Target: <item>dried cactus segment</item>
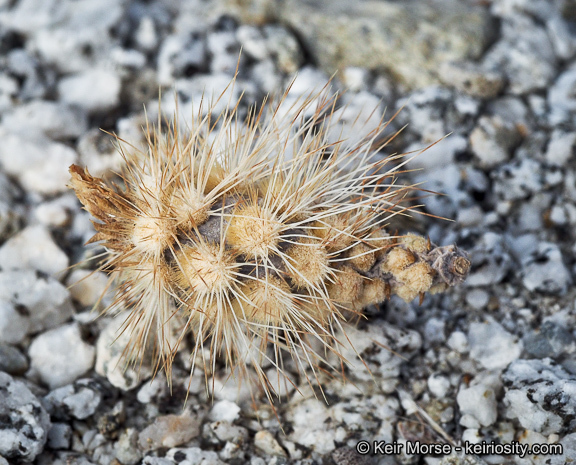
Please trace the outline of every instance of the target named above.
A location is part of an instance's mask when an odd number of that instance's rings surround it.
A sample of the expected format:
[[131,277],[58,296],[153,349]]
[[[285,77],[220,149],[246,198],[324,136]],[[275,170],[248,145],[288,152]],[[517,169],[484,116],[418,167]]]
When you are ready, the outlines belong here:
[[373,268],[366,273],[369,277],[382,279],[389,287],[390,291],[406,301],[411,301],[418,296],[422,297],[427,292],[432,294],[445,291],[449,287],[461,283],[468,274],[470,267],[470,262],[465,252],[453,245],[444,247],[437,247],[424,237],[414,234],[410,234],[399,238],[392,246],[383,250],[383,254]]
[[205,200],[204,195],[200,193],[197,189],[190,184],[186,183],[181,185],[174,193],[170,201],[170,215],[174,218],[178,228],[184,231],[189,231],[202,224],[209,218],[209,212],[210,206]]
[[328,140],[336,120],[335,97],[322,92],[313,94],[284,111],[286,95],[276,104],[250,111],[245,122],[240,121],[235,108],[224,110],[214,123],[210,111],[196,115],[187,134],[179,133],[177,121],[161,133],[160,128],[146,127],[148,147],[144,153],[121,150],[127,164],[122,174],[124,189],[109,185],[73,164],[71,186],[86,209],[95,217],[96,240],[111,252],[101,267],[117,279],[118,296],[109,313],[125,307],[130,313],[123,329],[132,334],[125,353],[129,361],[142,360],[149,347],[169,376],[171,363],[184,338],[191,338],[193,364],[201,353],[207,372],[214,372],[218,357],[242,376],[251,364],[269,398],[273,390],[262,365],[271,364],[283,373],[282,353],[290,353],[298,372],[307,378],[327,366],[322,352],[340,354],[340,342],[336,335],[345,320],[368,305],[376,305],[395,294],[406,300],[455,286],[465,278],[471,263],[458,247],[436,247],[421,235],[389,236],[381,226],[398,212],[407,210],[399,204],[411,186],[402,186],[393,179],[398,166],[382,169],[388,160],[378,161],[373,155],[377,140],[387,123],[382,123],[353,146]]
[[170,218],[156,216],[144,215],[136,218],[133,226],[132,237],[132,244],[144,254],[159,255],[169,246],[173,243],[175,237],[176,225],[174,221]]
[[321,289],[322,284],[329,273],[330,273],[328,253],[325,247],[317,240],[309,239],[301,239],[295,244],[288,248],[286,254],[288,258],[287,269],[287,273],[290,277],[296,288],[304,288],[309,290],[316,289]]
[[177,251],[174,258],[173,275],[173,281],[177,287],[183,291],[184,295],[194,295],[205,296],[211,294],[223,294],[229,291],[234,281],[237,265],[232,255],[221,246],[213,243],[200,243],[193,245],[184,245],[181,250]]
[[364,242],[362,242],[353,246],[347,253],[348,257],[347,263],[348,263],[357,270],[361,272],[366,273],[373,267],[376,261],[376,249]]
[[328,285],[328,293],[331,299],[335,302],[353,308],[358,308],[358,306],[363,290],[365,278],[351,267],[349,266],[344,266],[335,270],[334,282]]
[[383,302],[391,296],[391,286],[381,279],[375,278],[365,280],[362,293],[359,302],[362,308],[372,305],[377,305]]
[[389,250],[381,264],[381,268],[384,273],[389,272],[394,275],[401,272],[409,266],[413,264],[416,259],[414,255],[410,251],[400,247],[396,247]]
[[236,300],[233,306],[234,310],[238,317],[246,321],[269,326],[276,326],[287,320],[294,305],[290,288],[286,282],[279,278],[270,276],[266,279],[257,279],[251,280],[242,286],[240,290],[242,297]]
[[412,233],[408,233],[400,238],[400,243],[409,250],[418,253],[424,253],[430,250],[430,244],[428,240],[422,236]]
[[129,200],[115,189],[106,185],[103,179],[91,176],[87,170],[73,164],[70,168],[71,178],[69,186],[74,190],[78,198],[85,208],[98,222],[92,221],[97,232],[89,242],[90,243],[102,241],[108,249],[115,251],[129,251],[133,245],[130,237],[135,215],[135,208]]
[[229,224],[226,234],[226,241],[241,253],[251,257],[266,258],[273,253],[278,244],[282,227],[282,224],[278,221],[273,213],[263,208],[256,203],[240,204],[230,215],[228,220]]

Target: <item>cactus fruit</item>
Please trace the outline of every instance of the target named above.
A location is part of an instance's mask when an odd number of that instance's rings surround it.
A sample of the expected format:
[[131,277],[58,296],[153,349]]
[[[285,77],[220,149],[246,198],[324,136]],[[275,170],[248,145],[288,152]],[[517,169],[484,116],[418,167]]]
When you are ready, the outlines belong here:
[[388,142],[376,143],[387,123],[383,121],[358,143],[328,139],[339,123],[335,109],[336,97],[323,90],[289,106],[286,93],[280,100],[250,111],[245,121],[240,121],[237,104],[214,119],[198,114],[185,135],[180,134],[178,122],[146,128],[147,152],[121,147],[126,163],[122,175],[123,187],[112,185],[76,165],[71,166],[71,187],[94,220],[96,233],[90,242],[100,242],[110,252],[101,267],[117,281],[117,298],[111,309],[125,308],[131,313],[123,328],[132,335],[125,353],[129,360],[142,359],[148,347],[153,347],[159,364],[168,372],[175,354],[185,337],[192,342],[193,360],[208,347],[210,367],[220,355],[232,369],[253,366],[269,396],[271,388],[262,366],[266,361],[282,371],[282,351],[290,352],[298,370],[315,370],[326,361],[325,352],[340,353],[335,334],[342,322],[368,305],[379,304],[394,293],[406,301],[444,290],[465,280],[470,264],[465,253],[454,246],[437,247],[419,235],[389,236],[383,228],[392,216],[410,209],[399,204],[413,186],[398,185],[395,176],[404,163],[401,155],[379,159],[377,153]]

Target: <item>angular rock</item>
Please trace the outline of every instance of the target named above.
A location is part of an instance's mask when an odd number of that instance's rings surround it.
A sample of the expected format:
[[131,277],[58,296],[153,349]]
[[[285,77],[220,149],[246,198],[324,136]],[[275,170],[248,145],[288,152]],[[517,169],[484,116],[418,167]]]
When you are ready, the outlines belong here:
[[574,431],[576,424],[574,413],[576,409],[576,377],[571,375],[548,359],[542,360],[518,360],[512,363],[503,375],[503,379],[506,392],[504,402],[508,418],[517,419],[525,429],[548,435],[557,433],[561,434]]
[[90,113],[101,112],[109,110],[115,107],[119,104],[121,85],[121,80],[119,75],[115,71],[100,69],[90,69],[90,70],[66,77],[59,82],[58,91],[61,99],[68,104],[78,106]]
[[15,270],[13,271],[0,271],[0,295],[8,299],[16,308],[21,315],[25,315],[29,320],[28,333],[32,334],[57,326],[65,321],[73,315],[74,311],[70,298],[69,291],[55,279],[42,273],[29,270]]
[[87,118],[85,113],[78,107],[73,108],[65,104],[42,100],[36,100],[17,107],[3,118],[2,123],[8,130],[15,132],[21,131],[23,127],[29,131],[36,131],[44,134],[52,139],[57,140],[76,138],[85,132],[87,127]]
[[23,383],[14,379],[5,373],[0,372],[0,419],[0,455],[15,462],[20,460],[31,462],[42,452],[51,425],[49,416],[39,401]]
[[166,415],[156,418],[153,423],[140,432],[138,441],[141,448],[146,451],[158,449],[164,447],[172,448],[187,442],[200,434],[200,430],[202,418],[190,412],[186,411],[179,415]]
[[12,132],[0,127],[0,137],[3,141],[0,145],[0,164],[6,173],[15,177],[26,190],[44,195],[52,195],[66,191],[69,178],[68,167],[76,161],[76,154],[74,150],[64,144],[53,142],[46,137],[37,133],[27,133],[23,127],[19,132]]
[[523,256],[522,282],[525,287],[531,291],[541,292],[547,294],[565,294],[572,282],[570,273],[564,264],[562,258],[562,253],[557,244],[546,242],[540,242],[536,250],[529,254]]
[[64,419],[68,417],[72,417],[81,420],[88,418],[94,414],[102,401],[102,390],[97,383],[90,379],[83,379],[70,384],[56,389],[50,392],[43,400],[44,405],[53,418]]
[[31,370],[39,375],[40,379],[52,389],[64,386],[72,382],[92,368],[94,363],[95,348],[82,340],[79,326],[74,323],[59,327],[41,334],[34,339],[29,349],[29,354],[31,361]]
[[472,259],[472,266],[470,275],[467,280],[466,285],[471,287],[476,286],[492,285],[500,282],[512,267],[512,260],[506,246],[505,239],[502,235],[491,232],[487,232],[478,238],[475,238],[475,247],[469,252]]
[[462,387],[458,393],[457,398],[457,402],[460,409],[461,413],[471,415],[483,426],[490,426],[497,420],[497,404],[494,390],[490,387],[482,384],[477,385],[468,387]]
[[30,269],[34,269],[52,276],[57,277],[64,273],[69,264],[69,259],[65,252],[60,249],[56,244],[48,230],[42,226],[38,225],[36,226],[30,226],[21,231],[10,239],[0,247],[0,265],[3,270]]
[[96,347],[96,362],[95,369],[98,374],[105,376],[112,385],[124,390],[129,390],[135,388],[145,379],[153,373],[148,365],[137,366],[127,365],[125,360],[122,355],[125,348],[129,341],[130,336],[127,331],[120,332],[125,319],[119,317],[109,321],[108,325],[101,331]]
[[388,69],[403,84],[411,88],[422,87],[436,83],[435,71],[441,62],[479,58],[493,34],[493,25],[485,9],[453,0],[445,0],[430,4],[418,2],[367,1],[355,2],[325,0],[313,2],[283,1],[278,12],[280,22],[297,32],[315,61],[329,74],[349,66],[360,66],[370,69]]
[[519,357],[522,351],[522,343],[518,341],[516,337],[508,332],[498,323],[494,321],[490,321],[485,323],[471,323],[468,337],[470,348],[470,357],[476,360],[485,368],[489,370],[500,370],[506,368],[508,365]]
[[509,159],[512,155],[511,150],[520,140],[520,136],[516,127],[497,116],[482,116],[479,120],[477,125],[470,135],[470,142],[471,148],[475,155],[479,158],[481,166],[485,168],[489,168],[497,165]]
[[457,63],[449,62],[444,62],[439,67],[439,72],[442,82],[452,86],[458,90],[471,96],[486,99],[492,98],[498,95],[504,86],[505,81],[501,72],[488,70],[474,63],[468,62],[461,62]]

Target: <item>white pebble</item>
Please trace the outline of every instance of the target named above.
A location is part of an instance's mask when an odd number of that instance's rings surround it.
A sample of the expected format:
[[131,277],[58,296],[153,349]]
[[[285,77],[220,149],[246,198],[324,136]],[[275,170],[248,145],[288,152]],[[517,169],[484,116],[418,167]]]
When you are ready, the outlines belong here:
[[0,272],[0,295],[9,300],[15,305],[22,306],[21,310],[29,319],[28,333],[36,333],[57,326],[65,321],[73,315],[74,311],[68,290],[60,283],[51,277],[40,275],[36,272],[29,270]]
[[462,354],[467,353],[469,349],[468,344],[468,340],[466,334],[460,331],[454,331],[449,337],[447,341],[447,345],[453,350],[457,352]]
[[485,291],[481,289],[471,289],[466,295],[466,300],[469,305],[475,309],[479,310],[483,308],[488,304],[489,298],[489,294]]
[[522,349],[522,343],[517,341],[516,337],[509,333],[498,322],[493,321],[485,323],[471,323],[468,336],[470,347],[470,356],[481,364],[485,368],[491,370],[503,369],[520,356]]
[[547,161],[560,166],[564,166],[573,155],[574,146],[576,145],[576,132],[565,132],[556,128],[553,132],[547,148],[545,156]]
[[41,380],[52,389],[69,384],[92,368],[94,362],[95,348],[82,340],[79,325],[72,323],[40,334],[32,343],[29,350],[29,354],[31,361],[31,369],[40,376]]
[[438,374],[433,374],[428,378],[427,382],[429,390],[438,398],[443,399],[446,395],[451,385],[450,380],[445,376]]
[[286,452],[282,448],[276,439],[268,430],[262,430],[257,432],[254,439],[254,446],[266,454],[272,456],[279,456],[286,457]]
[[[461,412],[472,416],[483,426],[490,426],[497,420],[497,404],[494,391],[489,387],[480,384],[478,385],[461,388],[457,396],[457,402]],[[471,425],[463,425],[469,427]]]
[[50,227],[64,227],[69,220],[69,214],[65,206],[57,202],[46,202],[37,206],[34,212],[35,218],[43,225]]
[[461,441],[463,443],[469,442],[470,443],[478,443],[481,441],[482,437],[479,433],[478,429],[472,428],[470,428],[465,430],[462,434]]
[[97,112],[109,110],[117,106],[119,102],[121,82],[120,76],[115,72],[102,69],[91,69],[63,78],[58,85],[58,91],[62,100],[69,104],[79,106],[89,112]]
[[26,190],[45,195],[51,195],[66,191],[68,182],[70,177],[68,171],[69,166],[76,162],[76,152],[66,145],[54,142],[44,136],[37,133],[17,132],[12,133],[0,127],[0,137],[3,141],[0,145],[0,163],[7,174],[16,177],[21,184]]
[[122,355],[124,349],[129,342],[130,336],[129,331],[120,332],[126,318],[120,317],[110,320],[108,324],[101,332],[96,345],[96,358],[95,371],[102,376],[105,376],[112,385],[123,390],[129,390],[134,388],[140,384],[141,380],[151,376],[152,373],[149,366],[143,364],[134,367],[130,365],[125,368],[125,362]]
[[87,118],[85,113],[79,108],[73,108],[64,104],[50,101],[36,100],[31,102],[15,107],[13,111],[5,115],[2,121],[3,126],[14,132],[20,132],[25,127],[27,132],[34,130],[56,140],[73,138],[77,138],[86,131],[87,125]]
[[108,276],[103,272],[80,269],[75,269],[68,278],[66,283],[69,287],[72,298],[85,307],[94,306],[103,295],[108,286],[109,280]]
[[232,423],[239,417],[240,407],[235,403],[231,401],[227,400],[222,400],[215,403],[211,410],[209,414],[209,419],[213,421],[226,421]]
[[15,344],[20,343],[29,331],[30,321],[26,316],[21,314],[12,303],[0,299],[0,343]]
[[29,226],[11,238],[0,247],[0,262],[3,270],[17,269],[35,269],[55,277],[59,276],[65,271],[69,264],[69,258],[54,242],[48,230],[44,226]]

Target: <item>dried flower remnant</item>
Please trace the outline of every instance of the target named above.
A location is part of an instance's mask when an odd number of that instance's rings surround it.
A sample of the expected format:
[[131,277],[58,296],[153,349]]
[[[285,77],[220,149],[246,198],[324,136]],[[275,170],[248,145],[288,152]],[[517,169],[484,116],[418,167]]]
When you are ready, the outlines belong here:
[[117,281],[117,299],[108,312],[125,307],[130,313],[123,329],[132,336],[124,354],[130,362],[142,358],[147,347],[153,347],[159,364],[169,373],[173,357],[184,339],[191,335],[194,362],[200,354],[206,367],[214,368],[219,356],[239,374],[252,365],[268,397],[273,391],[262,366],[270,362],[283,373],[282,354],[290,354],[298,371],[309,379],[327,360],[326,353],[341,353],[335,334],[346,320],[369,305],[381,303],[393,293],[408,301],[428,293],[440,292],[465,280],[470,264],[465,253],[455,246],[437,247],[419,235],[389,236],[383,229],[392,216],[410,210],[399,203],[413,187],[398,184],[395,176],[404,163],[401,155],[378,159],[376,153],[389,142],[376,143],[386,125],[384,121],[354,146],[327,139],[331,129],[339,123],[335,111],[336,97],[323,90],[289,105],[286,92],[277,104],[269,103],[250,111],[244,123],[238,118],[237,105],[222,112],[216,122],[209,116],[196,115],[187,134],[180,134],[177,121],[165,130],[147,127],[148,152],[128,151],[120,144],[126,163],[123,173],[124,188],[110,185],[76,165],[71,166],[71,186],[86,209],[92,214],[97,233],[89,242],[101,242],[110,253],[101,268],[109,272]]

